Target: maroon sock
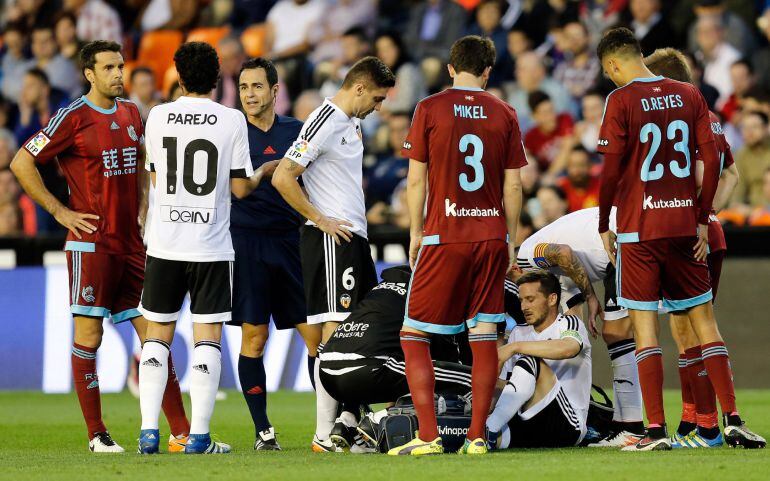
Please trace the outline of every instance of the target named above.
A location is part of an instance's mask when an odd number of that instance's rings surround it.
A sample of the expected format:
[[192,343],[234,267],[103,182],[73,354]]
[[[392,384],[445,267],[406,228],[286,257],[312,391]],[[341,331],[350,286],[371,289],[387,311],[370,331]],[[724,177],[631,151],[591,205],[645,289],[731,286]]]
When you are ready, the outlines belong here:
[[691,384],[690,373],[687,366],[687,360],[685,354],[680,354],[678,361],[678,371],[680,380],[682,404],[682,411],[681,422],[696,424],[696,409],[692,385]]
[[405,358],[406,376],[418,419],[419,429],[419,438],[424,441],[432,441],[438,437],[438,431],[434,403],[435,377],[430,352],[430,338],[426,335],[400,331],[400,339]]
[[168,379],[162,402],[162,408],[165,416],[169,424],[171,432],[174,436],[187,435],[189,434],[190,425],[186,415],[178,380],[173,364],[171,355],[169,352],[168,363]]
[[96,348],[86,347],[73,343],[71,361],[74,385],[88,430],[89,439],[93,438],[95,433],[107,431],[102,419],[98,378],[96,368]]
[[469,343],[472,351],[473,359],[471,378],[472,388],[472,418],[467,437],[470,441],[480,438],[485,438],[485,425],[488,416],[498,374],[498,357],[496,341],[498,336],[493,333],[490,334],[469,334]]
[[663,426],[665,422],[662,391],[663,381],[662,349],[658,346],[653,346],[637,350],[636,355],[640,384],[644,404],[649,426],[654,427]]
[[735,397],[733,379],[729,361],[729,355],[724,342],[713,342],[701,346],[702,359],[707,373],[717,397],[721,406],[723,415],[730,415],[737,414],[736,402]]
[[696,424],[704,428],[715,428],[718,424],[718,417],[715,392],[706,371],[701,355],[701,346],[696,346],[686,350],[685,354],[687,359],[688,371],[696,409]]

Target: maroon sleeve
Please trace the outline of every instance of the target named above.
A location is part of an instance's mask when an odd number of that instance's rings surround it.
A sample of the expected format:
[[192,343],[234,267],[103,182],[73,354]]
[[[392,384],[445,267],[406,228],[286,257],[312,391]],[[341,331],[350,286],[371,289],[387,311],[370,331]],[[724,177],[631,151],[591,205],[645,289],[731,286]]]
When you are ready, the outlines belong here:
[[724,156],[724,160],[722,166],[722,170],[727,169],[735,163],[734,160],[729,143],[725,139],[724,144],[724,150],[723,152]]
[[416,105],[411,126],[408,134],[404,142],[403,147],[401,152],[403,157],[416,160],[422,162],[428,162],[428,149],[427,114],[425,106],[421,102]]
[[52,117],[47,126],[28,139],[23,148],[32,155],[37,163],[43,164],[47,163],[53,159],[60,153],[70,147],[74,141],[74,136],[73,115],[69,112],[64,112],[61,108],[54,117]]
[[526,156],[522,140],[520,128],[517,116],[514,110],[511,109],[512,118],[509,143],[509,154],[505,160],[505,169],[517,169],[526,166],[528,162]]
[[620,166],[622,158],[622,154],[608,153],[604,155],[604,163],[602,173],[599,197],[599,233],[606,232],[609,228],[609,222],[610,212],[613,205],[615,193],[617,189],[617,185],[620,180]]
[[708,107],[701,93],[693,87],[696,126],[695,133],[695,143],[698,149],[700,159],[704,164],[704,171],[700,196],[698,200],[698,224],[708,224],[708,218],[712,208],[713,200],[717,187],[720,174],[720,160],[717,151],[711,124]]
[[621,154],[625,152],[628,139],[628,129],[622,95],[613,92],[606,98],[605,108],[599,135],[597,151],[604,154]]

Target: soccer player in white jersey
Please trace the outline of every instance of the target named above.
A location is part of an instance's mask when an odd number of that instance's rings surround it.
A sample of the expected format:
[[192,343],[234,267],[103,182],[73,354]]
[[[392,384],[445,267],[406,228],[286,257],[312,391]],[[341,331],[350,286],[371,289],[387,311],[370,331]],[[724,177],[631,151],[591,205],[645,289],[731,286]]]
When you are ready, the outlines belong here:
[[[307,303],[307,324],[318,326],[322,341],[318,348],[319,354],[339,323],[345,320],[358,302],[378,282],[367,239],[367,227],[362,180],[363,144],[360,120],[379,108],[389,89],[395,85],[395,77],[388,67],[376,57],[366,57],[352,66],[336,95],[327,99],[309,116],[298,137],[273,174],[272,183],[288,203],[308,221],[301,235],[300,245],[305,294]],[[317,401],[317,425],[312,447],[315,452],[335,452],[341,449],[340,445],[349,445],[349,434],[355,433],[355,420],[348,417],[345,436],[331,436],[338,404],[327,392],[319,379],[318,362],[314,372]],[[307,193],[306,197],[297,179],[301,174]]]
[[[612,431],[601,441],[588,445],[592,447],[624,447],[637,442],[645,435],[642,414],[642,399],[635,359],[635,344],[628,311],[617,304],[615,280],[615,271],[597,233],[599,216],[599,208],[588,208],[571,213],[550,224],[525,240],[517,251],[517,266],[523,270],[546,269],[559,276],[562,288],[561,301],[562,309],[569,314],[579,314],[584,300],[589,306],[589,328],[595,333],[594,318],[603,317],[602,336],[608,348],[613,372],[613,386],[615,405]],[[605,309],[602,309],[592,286],[592,282],[603,282],[605,289]],[[615,229],[615,210],[610,215],[610,228]]]
[[138,452],[145,454],[157,453],[159,444],[158,416],[166,383],[168,357],[177,319],[186,294],[190,294],[194,342],[190,391],[192,410],[190,433],[185,449],[186,454],[228,453],[230,445],[211,441],[209,426],[221,373],[221,336],[223,323],[231,320],[232,280],[234,253],[229,228],[231,190],[238,198],[247,196],[259,183],[261,172],[254,173],[249,154],[246,121],[242,113],[213,102],[209,97],[219,76],[219,60],[212,46],[199,42],[191,42],[179,47],[174,57],[183,94],[178,100],[152,108],[148,118],[146,141],[147,159],[146,168],[150,170],[154,197],[146,235],[148,249],[143,292],[139,309],[149,322],[139,368],[139,384],[142,421]]
[[500,376],[506,383],[493,411],[486,421],[491,447],[501,449],[512,447],[523,448],[564,447],[577,445],[585,437],[591,386],[591,344],[584,323],[576,316],[559,314],[561,289],[558,278],[550,272],[539,270],[526,273],[516,280],[526,325],[517,325],[511,333],[507,344],[499,349],[499,361],[505,364]]

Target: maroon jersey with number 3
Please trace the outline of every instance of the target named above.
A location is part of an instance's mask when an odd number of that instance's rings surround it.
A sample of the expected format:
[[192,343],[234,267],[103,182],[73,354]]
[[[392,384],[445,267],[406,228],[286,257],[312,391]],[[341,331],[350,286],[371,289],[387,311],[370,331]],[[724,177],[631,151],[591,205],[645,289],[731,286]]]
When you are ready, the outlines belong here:
[[643,241],[664,238],[695,236],[697,231],[698,211],[697,185],[695,172],[696,148],[714,142],[708,108],[701,93],[693,85],[661,77],[635,79],[625,86],[617,89],[608,96],[598,142],[598,152],[606,154],[617,154],[621,156],[620,175],[614,202],[617,208],[617,227],[620,242]]
[[139,157],[144,139],[143,125],[137,107],[129,101],[117,98],[113,109],[105,110],[92,105],[84,96],[57,112],[47,125],[25,143],[25,149],[41,164],[57,159],[66,178],[70,191],[69,208],[75,211],[99,215],[99,220],[87,220],[98,227],[92,235],[80,230],[82,239],[77,239],[70,231],[67,240],[94,243],[96,252],[121,254],[135,252],[143,252],[144,248],[137,223],[139,195],[137,173],[143,162]]
[[424,236],[432,236],[435,243],[477,242],[494,239],[505,240],[507,232],[502,200],[505,169],[519,169],[527,164],[517,117],[513,108],[494,96],[480,89],[451,88],[423,100],[417,105],[411,127],[402,151],[403,156],[428,164],[428,197]]

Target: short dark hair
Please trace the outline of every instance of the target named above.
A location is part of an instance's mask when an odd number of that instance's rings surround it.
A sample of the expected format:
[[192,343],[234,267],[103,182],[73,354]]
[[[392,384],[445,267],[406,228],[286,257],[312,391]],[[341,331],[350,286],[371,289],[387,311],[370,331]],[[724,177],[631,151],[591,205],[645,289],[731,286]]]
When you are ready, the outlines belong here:
[[39,23],[34,25],[31,30],[32,33],[39,31],[50,30],[53,35],[54,33],[54,28],[53,24],[48,22],[43,22],[45,23]]
[[739,59],[732,63],[731,67],[733,66],[740,65],[744,65],[747,69],[749,73],[750,74],[754,74],[754,68],[753,64],[748,58],[744,57]]
[[643,60],[652,73],[666,77],[675,80],[688,83],[693,83],[692,73],[685,56],[679,50],[672,48],[662,48],[656,50]]
[[470,73],[475,76],[481,76],[483,72],[486,68],[494,66],[496,58],[496,52],[494,44],[491,39],[474,35],[470,35],[461,38],[454,42],[450,50],[450,54],[449,63],[457,73],[464,72]]
[[154,73],[153,70],[147,67],[143,66],[141,66],[134,68],[131,72],[130,78],[130,82],[133,83],[135,79],[136,76],[140,74],[147,74],[153,77],[154,77]]
[[66,19],[70,20],[73,24],[77,25],[77,18],[75,14],[70,11],[65,10],[60,12],[54,16],[52,23],[55,27],[62,20]]
[[539,291],[547,297],[555,293],[557,297],[557,307],[560,303],[561,295],[561,286],[557,277],[548,270],[536,270],[527,272],[520,277],[516,282],[517,286],[521,287],[522,285],[532,283],[539,283]]
[[220,68],[219,59],[214,47],[204,42],[189,42],[180,46],[174,54],[174,61],[181,83],[187,92],[199,94],[208,94],[216,87],[219,77]]
[[25,72],[25,75],[30,75],[35,77],[48,86],[50,86],[50,82],[47,74],[41,69],[37,67],[33,67]]
[[770,117],[764,112],[756,110],[752,110],[745,113],[743,117],[753,116],[751,115],[756,116],[760,118],[760,119],[764,125],[768,125],[769,122],[770,124]]
[[530,93],[528,97],[528,104],[532,112],[534,112],[538,106],[542,103],[551,101],[550,96],[544,92],[539,90],[537,90]]
[[356,82],[367,82],[379,88],[392,88],[395,84],[395,76],[391,70],[378,58],[373,56],[367,56],[355,63],[348,72],[343,82],[342,87],[344,89],[351,88]]
[[354,37],[360,42],[366,42],[369,40],[368,36],[366,32],[362,27],[358,26],[354,26],[345,31],[342,36],[345,37]]
[[641,47],[633,32],[627,28],[623,27],[617,27],[609,30],[604,34],[597,47],[597,56],[601,62],[605,56],[613,54],[624,56],[641,56]]
[[268,59],[261,57],[256,57],[244,61],[240,69],[239,76],[243,73],[244,70],[259,69],[264,69],[269,87],[271,87],[278,83],[278,74],[275,65]]
[[112,52],[121,53],[121,46],[117,43],[112,41],[96,40],[86,44],[81,48],[79,56],[81,71],[88,69],[93,71],[96,63],[96,54],[103,52]]
[[567,196],[565,191],[561,188],[555,185],[544,185],[540,187],[539,187],[538,191],[543,190],[550,190],[558,197],[563,201],[567,201]]

